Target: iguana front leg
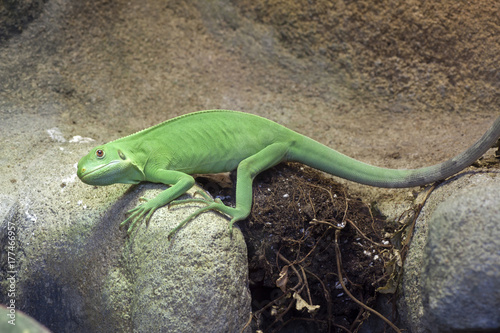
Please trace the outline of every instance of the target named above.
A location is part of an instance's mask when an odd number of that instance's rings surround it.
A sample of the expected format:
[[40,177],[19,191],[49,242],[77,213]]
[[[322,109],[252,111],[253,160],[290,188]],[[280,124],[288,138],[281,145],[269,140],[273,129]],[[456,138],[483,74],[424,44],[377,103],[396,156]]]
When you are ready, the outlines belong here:
[[174,201],[170,204],[193,203],[206,203],[208,206],[200,208],[185,219],[175,228],[168,234],[168,240],[181,228],[188,222],[203,212],[210,210],[216,210],[221,212],[230,216],[231,220],[229,224],[229,234],[232,235],[232,227],[235,222],[245,219],[251,213],[252,199],[252,183],[254,178],[261,172],[285,160],[289,149],[289,144],[281,143],[276,143],[268,146],[262,150],[240,162],[237,169],[236,194],[236,203],[234,208],[226,206],[218,199],[213,200],[206,195],[202,194],[205,198],[203,199],[196,198]]
[[181,172],[169,170],[147,170],[146,175],[146,180],[158,183],[171,184],[172,186],[162,192],[153,199],[140,198],[146,201],[142,204],[128,211],[127,214],[132,214],[119,225],[122,226],[131,221],[131,223],[127,231],[127,234],[131,234],[141,223],[145,221],[148,223],[153,213],[159,208],[169,203],[183,194],[194,185],[194,178],[187,174]]

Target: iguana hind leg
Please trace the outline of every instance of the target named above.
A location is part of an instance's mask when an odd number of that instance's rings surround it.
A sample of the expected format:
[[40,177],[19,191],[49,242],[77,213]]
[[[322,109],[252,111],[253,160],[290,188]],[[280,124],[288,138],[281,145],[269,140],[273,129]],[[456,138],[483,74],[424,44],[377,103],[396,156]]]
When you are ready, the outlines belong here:
[[232,227],[235,222],[245,219],[250,214],[252,203],[252,182],[256,175],[265,170],[279,163],[284,160],[288,152],[289,145],[284,143],[274,143],[255,154],[241,161],[237,169],[236,194],[236,202],[235,207],[230,207],[225,205],[218,199],[212,200],[208,195],[198,191],[205,199],[196,198],[174,201],[169,204],[194,203],[206,203],[208,206],[200,208],[186,218],[168,234],[169,239],[181,228],[188,222],[203,212],[211,210],[216,210],[221,212],[230,216],[231,220],[228,227],[230,236],[232,235]]

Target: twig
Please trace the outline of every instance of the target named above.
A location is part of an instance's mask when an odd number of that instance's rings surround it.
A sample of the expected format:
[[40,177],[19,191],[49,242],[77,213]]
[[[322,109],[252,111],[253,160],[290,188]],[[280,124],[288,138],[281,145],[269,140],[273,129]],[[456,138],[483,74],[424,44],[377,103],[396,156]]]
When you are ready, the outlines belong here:
[[338,239],[340,234],[340,230],[335,230],[335,246],[336,258],[338,273],[339,281],[343,289],[350,298],[357,304],[366,310],[371,312],[379,317],[390,326],[398,333],[402,332],[390,321],[381,314],[380,313],[364,304],[355,298],[346,287],[343,281],[341,261],[341,255],[340,248],[338,244],[339,243]]
[[363,238],[376,245],[380,247],[385,247],[389,248],[393,246],[390,244],[385,244],[379,243],[374,241],[368,237],[358,228],[354,222],[348,219],[345,220],[350,223],[358,232]]

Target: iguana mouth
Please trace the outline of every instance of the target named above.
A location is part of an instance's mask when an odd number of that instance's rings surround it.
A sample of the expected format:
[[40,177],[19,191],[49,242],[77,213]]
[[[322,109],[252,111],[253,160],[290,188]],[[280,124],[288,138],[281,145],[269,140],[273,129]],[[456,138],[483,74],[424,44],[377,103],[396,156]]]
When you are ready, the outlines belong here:
[[107,168],[115,164],[119,163],[119,161],[115,161],[112,161],[104,165],[102,165],[94,169],[87,172],[86,168],[83,168],[77,171],[77,174],[80,179],[85,182],[85,179],[89,179],[89,176],[91,176],[96,173],[96,172],[105,168]]

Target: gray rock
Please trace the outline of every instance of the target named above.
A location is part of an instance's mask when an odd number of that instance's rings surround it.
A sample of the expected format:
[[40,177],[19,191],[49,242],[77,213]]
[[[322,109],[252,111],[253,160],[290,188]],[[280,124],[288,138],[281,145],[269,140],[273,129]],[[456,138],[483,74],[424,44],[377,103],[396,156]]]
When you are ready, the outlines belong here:
[[500,330],[500,195],[498,183],[478,188],[466,189],[442,202],[434,213],[429,223],[429,237],[424,257],[425,266],[422,276],[424,305],[429,316],[428,320],[432,327],[441,328],[442,331]]
[[8,223],[4,222],[7,221],[12,221],[14,215],[16,211],[17,205],[16,199],[10,195],[0,194],[0,223],[2,223],[2,226],[8,227]]
[[39,323],[32,318],[18,310],[12,311],[7,307],[0,303],[0,316],[3,320],[0,321],[0,332],[5,333],[18,333],[22,332],[31,333],[52,333],[44,327]]
[[[236,227],[230,240],[227,229],[228,219],[214,212],[204,213],[181,229],[172,243],[167,241],[167,234],[184,217],[195,209],[194,205],[158,209],[147,228],[143,225],[134,238],[126,238],[124,230],[118,229],[125,216],[125,212],[138,204],[140,196],[153,197],[167,186],[158,184],[146,184],[133,187],[126,185],[99,187],[84,185],[75,176],[75,163],[91,146],[62,140],[53,140],[46,148],[31,153],[31,162],[26,167],[30,172],[17,182],[20,191],[17,205],[14,198],[2,201],[0,212],[4,216],[1,231],[9,221],[15,224],[15,234],[16,306],[30,315],[55,332],[145,332],[158,331],[193,332],[195,327],[205,332],[232,332],[241,329],[250,316],[250,296],[248,292],[246,246],[240,231]],[[0,302],[5,303],[9,298],[3,287],[0,291]],[[2,232],[0,247],[5,248],[7,238]],[[61,137],[70,137],[61,131]]]
[[500,330],[500,227],[498,223],[500,204],[500,176],[486,174],[462,175],[445,183],[436,189],[426,204],[419,217],[410,250],[405,265],[399,305],[403,320],[413,333],[484,330]]
[[9,37],[13,34],[21,32],[26,25],[39,15],[43,8],[45,0],[4,0],[0,5],[0,42]]
[[[251,312],[248,285],[247,249],[243,237],[238,228],[234,228],[233,236],[229,237],[227,226],[228,220],[215,213],[202,214],[185,226],[168,243],[166,236],[183,218],[201,205],[197,204],[189,208],[185,206],[163,211],[152,219],[149,228],[142,228],[124,252],[124,268],[121,272],[130,279],[132,295],[130,311],[134,329],[141,332],[155,332],[160,328],[164,332],[240,332]],[[147,196],[152,197],[161,191],[148,190]]]

